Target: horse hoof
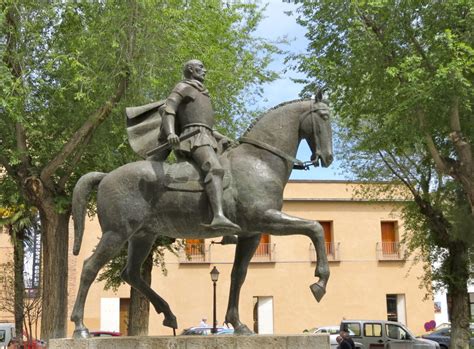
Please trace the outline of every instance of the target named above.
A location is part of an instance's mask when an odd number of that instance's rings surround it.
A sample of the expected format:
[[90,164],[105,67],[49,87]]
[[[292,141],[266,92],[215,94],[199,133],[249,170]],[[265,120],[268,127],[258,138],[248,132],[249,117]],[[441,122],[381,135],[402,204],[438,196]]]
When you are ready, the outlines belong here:
[[177,321],[175,317],[171,318],[165,318],[163,321],[163,326],[169,327],[173,329],[177,329],[178,328],[177,323]]
[[78,329],[73,332],[73,338],[76,339],[86,339],[91,337],[89,332],[87,328],[83,328],[85,329]]
[[315,283],[310,286],[311,291],[313,294],[313,295],[317,301],[318,302],[320,302],[326,292],[325,288],[324,288],[317,283]]
[[252,335],[255,333],[249,329],[245,324],[243,324],[234,329],[234,334],[237,335]]

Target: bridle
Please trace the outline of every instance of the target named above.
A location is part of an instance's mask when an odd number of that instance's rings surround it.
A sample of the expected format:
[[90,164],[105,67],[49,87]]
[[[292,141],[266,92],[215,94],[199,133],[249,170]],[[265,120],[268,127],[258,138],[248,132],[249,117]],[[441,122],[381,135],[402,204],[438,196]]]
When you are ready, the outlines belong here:
[[[312,166],[316,166],[315,160],[302,161],[294,157],[289,155],[277,148],[273,147],[273,146],[261,141],[247,137],[241,137],[239,141],[241,143],[250,144],[254,146],[268,151],[292,164],[294,169],[301,170],[308,170]],[[310,110],[307,111],[300,115],[300,125],[305,121],[307,117],[316,113],[320,110],[327,110],[322,108],[313,108],[313,100]],[[316,126],[314,120],[314,116],[311,119],[311,126],[314,133],[316,130]]]

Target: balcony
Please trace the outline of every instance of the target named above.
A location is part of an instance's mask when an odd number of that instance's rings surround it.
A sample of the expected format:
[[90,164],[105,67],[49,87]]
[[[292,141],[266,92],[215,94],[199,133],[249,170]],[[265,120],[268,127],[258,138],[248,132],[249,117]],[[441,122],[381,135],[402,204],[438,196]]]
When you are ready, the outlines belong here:
[[[328,261],[331,262],[339,262],[340,260],[340,242],[325,242],[326,253]],[[309,251],[310,255],[310,261],[312,262],[316,262],[316,253],[314,245],[311,242]]]
[[197,244],[186,244],[184,248],[180,251],[179,256],[179,263],[185,264],[189,264],[210,263],[210,255],[209,244],[199,243]]
[[399,242],[378,242],[376,245],[376,250],[377,260],[382,261],[401,261],[405,259],[404,254],[403,248]]
[[251,263],[271,263],[275,262],[275,244],[273,243],[260,243],[251,260]]

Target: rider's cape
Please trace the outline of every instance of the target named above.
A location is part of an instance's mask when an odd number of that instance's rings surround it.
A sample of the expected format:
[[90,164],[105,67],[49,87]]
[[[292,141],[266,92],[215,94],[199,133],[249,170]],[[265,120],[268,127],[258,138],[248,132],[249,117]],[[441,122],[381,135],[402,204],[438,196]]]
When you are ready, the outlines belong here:
[[138,154],[144,158],[146,158],[146,153],[155,148],[160,144],[159,139],[162,121],[162,111],[164,107],[165,99],[160,101],[136,107],[130,107],[126,108],[128,140],[133,150]]

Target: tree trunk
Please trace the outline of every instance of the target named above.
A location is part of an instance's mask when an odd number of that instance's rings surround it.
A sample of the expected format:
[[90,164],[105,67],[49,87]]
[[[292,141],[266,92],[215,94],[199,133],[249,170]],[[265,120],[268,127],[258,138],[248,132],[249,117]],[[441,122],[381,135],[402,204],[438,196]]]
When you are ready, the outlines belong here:
[[15,313],[14,311],[15,323],[15,333],[17,339],[18,337],[21,341],[22,336],[24,317],[24,297],[25,293],[24,280],[24,243],[23,239],[24,235],[23,231],[14,233],[14,303]]
[[42,255],[43,261],[43,270],[42,275],[43,281],[42,302],[41,339],[47,340],[54,338],[64,338],[66,335],[68,271],[68,224],[70,216],[70,211],[58,213],[56,208],[52,199],[48,200],[43,199],[40,208],[39,206],[41,221],[42,241],[43,251]]
[[[132,287],[130,293],[129,317],[128,334],[130,336],[148,335],[149,316],[150,304],[149,300],[138,291]],[[152,250],[142,266],[141,274],[144,281],[149,285],[151,285],[151,277],[153,265],[153,252]]]
[[469,274],[467,269],[468,251],[464,242],[456,242],[451,244],[449,251],[450,255],[449,262],[450,273],[453,277],[448,284],[448,292],[451,297],[452,302],[451,313],[451,340],[450,349],[469,349],[471,332],[470,329],[469,304],[467,284],[469,279]]

